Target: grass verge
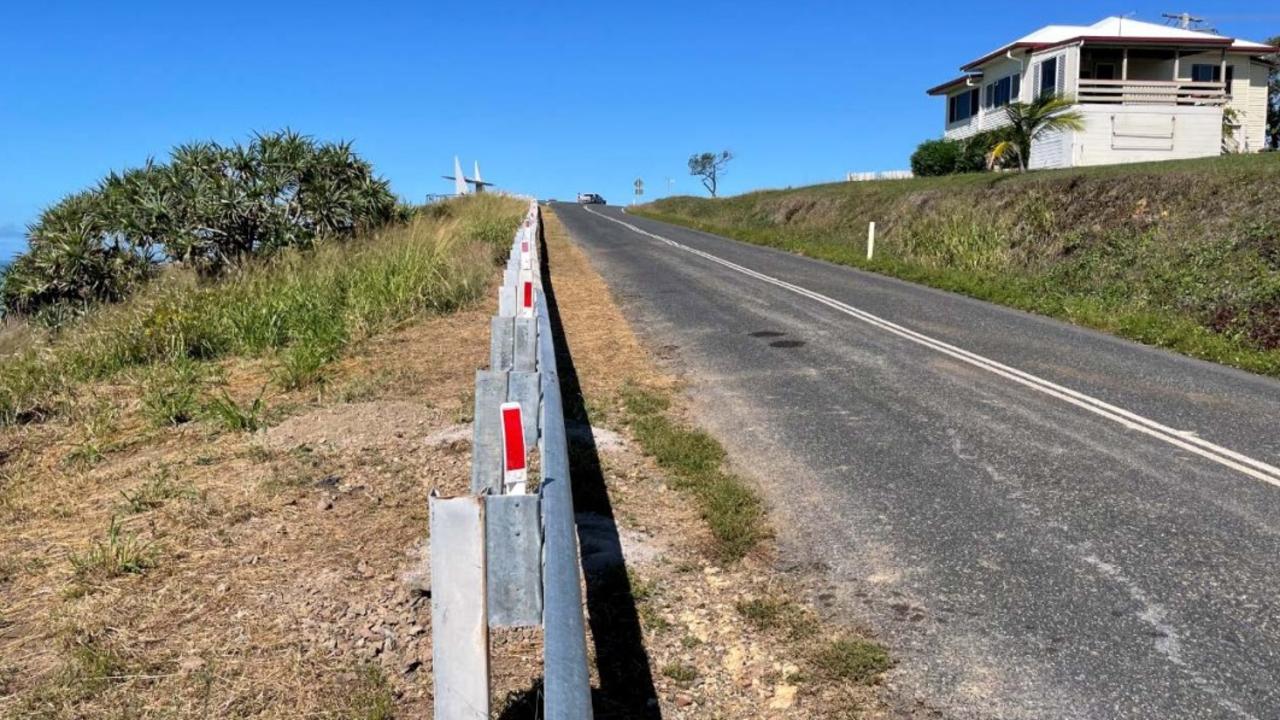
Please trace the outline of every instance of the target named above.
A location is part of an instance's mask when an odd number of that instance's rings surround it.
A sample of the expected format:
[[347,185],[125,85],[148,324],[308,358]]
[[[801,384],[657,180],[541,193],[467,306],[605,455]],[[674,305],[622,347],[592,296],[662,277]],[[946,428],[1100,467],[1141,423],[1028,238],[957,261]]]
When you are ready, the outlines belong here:
[[689,492],[697,501],[701,517],[708,525],[714,539],[713,554],[722,561],[735,561],[741,559],[769,534],[760,498],[742,479],[722,469],[725,453],[718,442],[708,434],[675,421],[669,416],[670,399],[651,390],[629,387],[623,390],[623,405],[633,434],[645,453],[651,455],[669,474],[669,482],[676,489]]
[[[897,181],[843,183],[755,193],[713,200],[684,197],[664,199],[631,211],[646,217],[880,273],[1057,318],[1177,352],[1280,378],[1280,205],[1272,201],[1280,191],[1280,156],[1270,154],[1032,173],[1023,176],[982,174]],[[876,258],[866,260],[864,236],[869,221],[877,222]]]

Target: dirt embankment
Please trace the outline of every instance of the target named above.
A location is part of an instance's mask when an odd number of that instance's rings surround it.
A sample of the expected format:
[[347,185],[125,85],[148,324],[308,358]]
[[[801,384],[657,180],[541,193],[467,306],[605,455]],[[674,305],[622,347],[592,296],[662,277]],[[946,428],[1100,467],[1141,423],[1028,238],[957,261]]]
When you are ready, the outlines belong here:
[[[9,427],[0,434],[4,460],[0,589],[0,713],[7,717],[414,717],[431,713],[430,603],[425,557],[428,491],[461,492],[468,486],[468,420],[474,370],[487,359],[488,306],[428,320],[369,342],[335,366],[320,389],[266,395],[266,430],[229,433],[204,420],[157,430],[140,417],[138,389],[127,384],[85,386],[69,411],[43,424]],[[531,686],[539,668],[524,657],[525,638],[498,637],[517,651],[495,667],[495,687],[501,695]],[[270,378],[264,363],[236,361],[223,366],[231,396],[246,407]]]

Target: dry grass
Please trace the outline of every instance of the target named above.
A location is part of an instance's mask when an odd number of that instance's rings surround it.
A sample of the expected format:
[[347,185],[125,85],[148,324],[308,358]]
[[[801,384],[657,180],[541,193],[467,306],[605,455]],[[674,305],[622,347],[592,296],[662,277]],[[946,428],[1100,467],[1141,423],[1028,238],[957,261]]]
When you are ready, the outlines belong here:
[[[155,423],[144,401],[147,383],[127,376],[73,387],[47,422],[0,428],[0,520],[6,527],[0,546],[0,688],[0,717],[102,717],[410,717],[430,714],[430,601],[421,594],[427,524],[425,499],[432,486],[453,493],[468,486],[467,448],[424,443],[432,433],[449,428],[467,399],[475,370],[487,361],[489,303],[370,338],[328,366],[331,383],[293,391],[272,385],[265,395],[267,429],[251,432],[202,415],[178,426]],[[275,372],[272,360],[229,358],[209,366],[231,403],[249,408]],[[537,673],[537,645],[531,638],[515,637],[510,660],[496,668],[495,691],[502,693],[528,687]]]

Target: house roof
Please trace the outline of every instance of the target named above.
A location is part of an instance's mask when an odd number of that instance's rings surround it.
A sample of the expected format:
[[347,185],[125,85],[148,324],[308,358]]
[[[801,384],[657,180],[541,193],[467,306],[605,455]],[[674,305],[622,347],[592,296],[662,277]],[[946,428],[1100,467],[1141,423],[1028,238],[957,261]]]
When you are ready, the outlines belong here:
[[1193,45],[1225,48],[1233,52],[1264,54],[1277,52],[1277,48],[1263,44],[1209,33],[1112,16],[1091,25],[1048,25],[1005,45],[965,65],[960,69],[968,71],[994,58],[1013,50],[1022,48],[1039,49],[1080,41],[1089,42],[1121,42],[1138,44]]
[[953,88],[967,83],[971,79],[981,80],[982,76],[980,72],[975,74],[969,74],[958,77],[934,87],[926,91],[928,95],[940,95]]

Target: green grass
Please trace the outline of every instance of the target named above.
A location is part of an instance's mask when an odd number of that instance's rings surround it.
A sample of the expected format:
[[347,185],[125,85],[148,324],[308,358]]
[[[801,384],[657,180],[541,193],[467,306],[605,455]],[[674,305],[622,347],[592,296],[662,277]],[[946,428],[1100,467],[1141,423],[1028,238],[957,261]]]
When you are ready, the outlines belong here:
[[736,602],[735,609],[749,626],[759,631],[781,631],[794,640],[812,635],[817,627],[815,620],[806,614],[802,607],[794,601],[786,598],[756,598]]
[[812,659],[815,674],[839,681],[868,684],[891,666],[891,661],[885,649],[876,643],[856,638],[839,638],[825,643],[816,650]]
[[230,397],[225,390],[211,398],[204,405],[204,413],[227,430],[235,432],[253,432],[262,427],[263,421],[262,417],[266,407],[263,396],[266,390],[265,385],[253,400],[243,406]]
[[70,555],[70,561],[77,580],[83,583],[107,579],[121,575],[141,573],[152,566],[154,562],[154,551],[150,544],[141,540],[133,533],[123,530],[118,522],[113,518],[111,522],[105,539],[94,542],[86,552]]
[[351,696],[348,716],[353,720],[392,720],[395,716],[395,699],[390,684],[380,667],[373,665],[366,665],[357,672],[358,680]]
[[207,367],[183,354],[177,354],[168,361],[153,365],[144,381],[142,396],[142,405],[144,413],[155,426],[171,426],[189,422],[199,410],[199,397],[207,375]]
[[[1084,325],[1152,345],[1264,374],[1280,377],[1280,202],[1280,153],[1016,174],[982,174],[894,181],[843,183],[753,193],[714,200],[685,197],[665,199],[634,210],[637,214],[841,264],[850,265]],[[877,222],[876,258],[865,260],[865,234],[869,221]]]
[[696,668],[690,664],[679,661],[675,661],[662,667],[661,674],[682,685],[687,685],[697,679],[699,674]]
[[644,451],[669,473],[669,482],[673,487],[690,493],[697,502],[702,519],[708,524],[715,542],[712,552],[721,561],[735,561],[743,557],[768,535],[762,504],[755,492],[740,478],[723,470],[724,451],[717,441],[705,432],[678,423],[668,415],[669,401],[665,396],[630,387],[623,393],[623,402],[633,434]]
[[168,500],[185,497],[192,497],[196,495],[194,488],[179,486],[173,482],[171,472],[167,469],[161,469],[131,491],[121,491],[123,501],[118,510],[125,514],[137,514],[160,507]]
[[523,202],[497,196],[475,196],[431,207],[408,222],[353,241],[322,243],[314,249],[285,251],[212,282],[174,267],[123,303],[102,306],[57,331],[9,330],[0,364],[0,423],[40,421],[57,411],[61,394],[79,382],[109,378],[130,368],[147,368],[143,402],[148,416],[158,425],[181,424],[198,413],[202,364],[229,356],[266,358],[274,364],[276,383],[289,390],[324,381],[326,367],[352,344],[421,314],[453,312],[480,297],[526,208]]

